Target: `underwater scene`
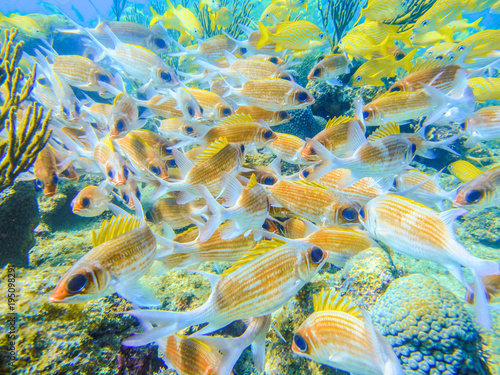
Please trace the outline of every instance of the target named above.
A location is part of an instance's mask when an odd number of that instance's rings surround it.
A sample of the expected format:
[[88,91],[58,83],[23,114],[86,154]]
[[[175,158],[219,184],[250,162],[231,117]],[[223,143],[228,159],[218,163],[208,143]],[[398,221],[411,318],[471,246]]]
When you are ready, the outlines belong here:
[[481,0],[7,0],[0,5],[0,374],[258,375],[339,374],[366,375],[409,375],[500,374],[500,0]]

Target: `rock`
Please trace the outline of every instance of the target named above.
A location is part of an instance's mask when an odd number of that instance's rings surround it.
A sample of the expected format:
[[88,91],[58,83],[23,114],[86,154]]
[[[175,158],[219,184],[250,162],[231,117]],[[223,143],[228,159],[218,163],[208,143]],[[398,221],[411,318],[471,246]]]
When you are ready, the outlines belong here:
[[20,181],[0,193],[0,266],[10,263],[16,266],[26,266],[28,262],[27,254],[30,248],[35,244],[35,240],[33,231],[39,222],[39,218],[38,207],[36,199],[36,192],[32,181]]
[[483,357],[481,338],[475,327],[471,318],[463,306],[449,290],[441,286],[435,279],[419,274],[415,274],[393,280],[385,294],[376,303],[371,312],[372,318],[375,326],[391,345],[400,360],[406,374],[491,374]]

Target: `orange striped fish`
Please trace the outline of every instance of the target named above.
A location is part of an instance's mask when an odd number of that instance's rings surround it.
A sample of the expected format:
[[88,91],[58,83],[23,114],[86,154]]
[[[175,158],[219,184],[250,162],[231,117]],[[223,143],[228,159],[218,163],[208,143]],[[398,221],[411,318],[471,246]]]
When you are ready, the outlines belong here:
[[283,133],[274,133],[278,136],[276,139],[266,145],[266,149],[279,158],[284,161],[293,164],[310,164],[307,159],[303,158],[301,151],[305,148],[306,144],[304,140],[298,137],[291,134]]
[[110,188],[106,181],[105,181],[98,186],[87,186],[78,193],[71,203],[72,212],[83,217],[93,217],[101,215],[108,208],[106,204],[111,202],[111,198],[109,195]]
[[92,232],[93,249],[77,261],[62,277],[50,297],[50,301],[54,303],[79,303],[111,294],[114,290],[122,297],[140,306],[151,307],[161,305],[151,291],[140,285],[138,281],[150,268],[156,255],[156,240],[154,235],[143,219],[128,215],[123,215],[114,218],[109,221],[104,221],[98,233]]
[[176,198],[164,198],[156,201],[146,213],[146,217],[153,222],[157,224],[164,222],[174,229],[179,229],[187,226],[193,224],[193,221],[189,217],[200,208],[201,208],[205,205],[201,202],[195,201],[183,204],[179,204],[176,202]]
[[279,125],[288,121],[292,119],[291,115],[286,111],[269,111],[256,106],[239,106],[235,112],[237,114],[246,114],[252,116],[253,119],[257,121],[261,120],[266,122],[270,126]]
[[481,277],[500,274],[500,264],[493,261],[480,259],[469,253],[465,247],[456,240],[452,226],[455,219],[467,212],[463,209],[454,209],[439,213],[419,203],[400,196],[390,195],[385,195],[372,200],[359,212],[360,220],[375,239],[380,240],[394,251],[414,258],[432,261],[444,266],[470,291],[470,287],[465,281],[462,274],[461,266],[468,268],[474,274],[474,290],[476,301],[476,313],[478,322],[485,327],[491,327],[491,320],[487,301]]
[[186,327],[209,322],[207,326],[197,333],[199,334],[213,332],[236,320],[269,314],[275,311],[287,303],[323,266],[326,261],[326,253],[320,247],[303,244],[289,244],[276,240],[262,242],[244,257],[221,275],[206,274],[212,286],[212,293],[206,302],[196,310],[185,312],[171,312],[156,310],[133,310],[126,313],[140,319],[149,321],[158,326],[149,331],[132,336],[125,340],[123,344],[129,346],[140,346],[172,334]]
[[334,368],[346,371],[352,374],[377,375],[403,375],[403,370],[399,361],[392,348],[381,334],[375,329],[368,313],[361,309],[345,296],[341,297],[340,292],[323,291],[313,297],[314,312],[301,325],[294,335],[292,349],[295,354]]
[[500,189],[500,167],[496,166],[478,175],[472,180],[461,185],[458,189],[454,200],[453,201],[453,206],[458,207],[475,207],[480,208],[495,207],[499,205]]
[[470,136],[465,143],[465,147],[471,147],[480,142],[500,139],[500,106],[490,106],[488,107],[484,107],[476,111],[472,117],[465,122],[464,132]]
[[109,135],[115,138],[123,137],[131,131],[140,128],[144,125],[145,121],[139,121],[139,113],[138,108],[133,98],[125,92],[117,95],[115,98],[109,117],[108,123]]

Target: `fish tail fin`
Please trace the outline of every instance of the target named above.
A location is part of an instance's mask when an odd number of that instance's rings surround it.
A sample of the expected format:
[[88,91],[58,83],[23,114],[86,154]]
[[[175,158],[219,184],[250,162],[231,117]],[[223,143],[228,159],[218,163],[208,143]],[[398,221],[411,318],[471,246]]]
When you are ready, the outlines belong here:
[[168,10],[175,10],[175,8],[171,1],[170,0],[166,0],[167,4],[169,8]]
[[476,21],[469,25],[470,28],[473,28],[477,30],[481,30],[481,26],[479,26],[479,23],[482,21],[483,17],[480,17],[480,18],[476,20]]
[[388,50],[391,43],[391,35],[389,34],[380,44],[375,46],[381,53],[384,57],[385,56],[388,54]]
[[161,17],[154,9],[154,8],[150,6],[151,7],[149,7],[152,14],[152,18],[150,22],[149,27],[151,27],[156,23],[160,21],[160,17]]
[[413,36],[413,31],[411,28],[403,33],[397,34],[399,39],[404,42],[405,46],[408,47],[412,47],[413,45],[411,38],[412,34]]
[[323,176],[327,173],[335,169],[337,162],[339,159],[334,155],[323,145],[318,141],[314,139],[306,138],[306,142],[313,148],[316,154],[322,160],[321,163],[314,165],[310,172],[305,179],[308,181],[313,181]]
[[482,277],[493,275],[500,275],[500,264],[494,261],[485,260],[477,258],[476,259],[473,266],[474,282],[473,286],[474,292],[474,303],[477,322],[487,329],[491,329],[491,320],[489,308],[487,292],[482,281]]
[[417,48],[416,48],[411,51],[401,60],[401,64],[404,69],[408,72],[410,72],[413,66],[412,61],[412,60],[415,55],[417,51]]
[[4,22],[8,20],[8,16],[7,18],[3,13],[0,12],[0,22]]
[[212,195],[207,188],[203,185],[199,184],[198,189],[205,200],[212,215],[208,219],[206,223],[200,228],[200,232],[199,241],[202,243],[207,241],[213,234],[224,220],[224,210],[223,208]]
[[454,35],[456,28],[457,27],[451,27],[453,28],[447,27],[443,27],[439,29],[439,33],[444,37],[445,41],[450,43],[454,43],[453,35]]
[[265,46],[269,41],[270,33],[269,31],[260,20],[258,24],[259,26],[259,31],[261,35],[261,36],[258,42],[257,43],[256,47],[258,50]]

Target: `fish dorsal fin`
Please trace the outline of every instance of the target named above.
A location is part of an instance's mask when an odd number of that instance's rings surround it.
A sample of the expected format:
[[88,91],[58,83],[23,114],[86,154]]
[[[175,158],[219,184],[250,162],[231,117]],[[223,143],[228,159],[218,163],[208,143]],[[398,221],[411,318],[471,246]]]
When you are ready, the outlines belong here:
[[254,122],[254,120],[251,115],[242,113],[240,114],[234,114],[227,117],[218,122],[217,126],[228,126],[226,125],[241,123]]
[[384,124],[377,129],[369,136],[367,140],[370,142],[392,135],[400,134],[400,130],[399,126],[396,122],[392,121]]
[[140,220],[136,216],[132,215],[119,215],[121,216],[116,216],[109,220],[104,220],[102,224],[98,233],[94,230],[92,230],[92,238],[93,248],[116,237],[122,234],[137,228],[142,224]]
[[472,180],[484,172],[469,162],[464,160],[459,160],[452,163],[448,167],[448,171],[454,176],[464,183]]
[[246,190],[250,190],[257,185],[257,181],[255,173],[252,173],[251,177],[250,178],[248,183],[245,188]]
[[108,135],[102,139],[102,141],[105,145],[109,147],[110,150],[114,153],[115,151],[112,138]]
[[149,144],[141,137],[139,135],[135,134],[130,134],[130,132],[127,136],[136,141],[140,142],[144,147],[149,148],[150,148]]
[[332,290],[326,291],[323,288],[320,293],[313,296],[313,304],[315,312],[324,311],[341,311],[354,316],[359,319],[362,319],[362,310],[349,298],[346,295],[342,296],[338,290],[336,291]]
[[259,243],[239,259],[229,268],[225,270],[222,274],[222,276],[226,276],[240,268],[251,261],[273,249],[277,248],[286,244],[286,242],[282,240],[276,238],[271,240],[264,240]]
[[329,190],[329,188],[317,182],[314,181],[310,181],[301,180],[297,181],[294,181],[295,184],[303,185],[313,187]]
[[202,346],[207,349],[207,350],[212,351],[212,349],[208,344],[197,338],[191,337],[186,337],[185,339]]
[[325,129],[335,126],[351,121],[353,118],[354,117],[346,116],[338,116],[340,117],[335,117],[329,120],[325,126]]
[[412,70],[408,73],[413,73],[424,70],[429,69],[431,69],[448,65],[450,65],[450,63],[444,59],[439,60],[434,58],[435,59],[421,59],[416,62],[411,69]]
[[195,160],[195,164],[199,164],[208,160],[211,158],[229,144],[229,143],[226,137],[222,137],[212,143],[199,155],[197,157]]

